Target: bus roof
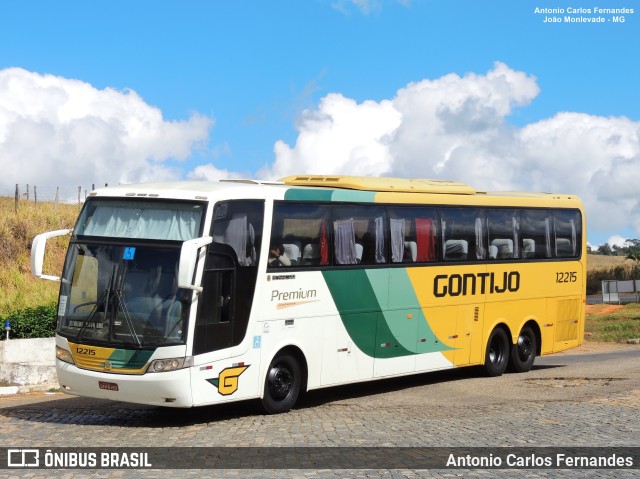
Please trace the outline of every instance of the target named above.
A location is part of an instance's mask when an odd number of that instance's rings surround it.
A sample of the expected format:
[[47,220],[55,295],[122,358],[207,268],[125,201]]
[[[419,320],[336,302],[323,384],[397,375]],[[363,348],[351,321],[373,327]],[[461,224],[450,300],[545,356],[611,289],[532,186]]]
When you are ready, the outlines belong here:
[[[292,175],[277,181],[263,181],[248,179],[225,179],[218,181],[180,181],[119,185],[96,189],[90,193],[88,197],[136,197],[210,200],[215,193],[217,201],[220,195],[230,198],[240,198],[248,194],[252,197],[264,197],[269,189],[331,190],[336,191],[370,192],[376,194],[378,202],[412,202],[419,203],[432,202],[443,204],[450,201],[454,204],[504,203],[508,199],[527,202],[534,201],[580,201],[575,195],[568,194],[500,191],[490,192],[475,189],[461,182],[442,180],[330,175]],[[353,201],[362,201],[354,197]],[[259,194],[257,188],[262,189]]]
[[278,185],[282,187],[282,183],[270,182],[263,182],[252,180],[221,180],[219,181],[175,181],[148,183],[128,184],[109,186],[102,188],[98,188],[91,192],[88,196],[93,197],[97,196],[116,197],[137,197],[160,198],[189,199],[197,199],[206,200],[210,194],[223,192],[240,191],[247,185]]
[[284,184],[294,186],[308,186],[337,188],[385,192],[429,193],[474,195],[478,192],[473,188],[463,183],[445,180],[421,179],[413,179],[382,177],[348,176],[300,175],[294,175],[280,179]]

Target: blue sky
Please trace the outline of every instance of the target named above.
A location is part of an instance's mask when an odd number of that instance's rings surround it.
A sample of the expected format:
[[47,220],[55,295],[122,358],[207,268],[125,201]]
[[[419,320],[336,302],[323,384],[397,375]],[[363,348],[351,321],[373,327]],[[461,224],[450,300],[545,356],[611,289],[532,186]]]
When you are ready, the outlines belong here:
[[[640,70],[637,46],[640,42],[640,10],[633,1],[563,2],[520,0],[430,0],[184,1],[66,1],[3,2],[0,23],[0,89],[0,162],[10,174],[0,181],[0,194],[12,194],[15,183],[52,187],[52,173],[64,171],[55,181],[66,186],[176,178],[216,179],[221,176],[268,177],[294,173],[335,172],[433,177],[445,175],[483,189],[560,190],[583,195],[589,215],[600,218],[618,204],[621,213],[590,222],[589,241],[596,244],[618,237],[640,238],[640,204],[631,181],[640,180],[639,126],[640,114]],[[567,8],[597,8],[634,8],[621,24],[605,13],[605,23],[544,23],[544,17],[599,17],[598,13],[570,15]],[[71,105],[80,103],[89,96],[94,97],[74,116],[74,129],[60,135]],[[33,156],[34,169],[10,168],[14,157]],[[449,124],[435,122],[445,110],[464,120]],[[500,170],[508,156],[510,174],[493,178],[487,170]],[[535,14],[535,8],[563,8],[564,15]],[[367,131],[351,130],[357,118],[371,119]],[[589,175],[565,182],[577,169],[584,169]],[[310,150],[309,144],[332,156],[325,160]],[[407,139],[422,135],[428,143],[412,143]],[[99,131],[91,146],[80,142],[93,135]],[[89,175],[81,165],[96,162]],[[120,127],[109,131],[116,119],[122,119]],[[114,160],[119,150],[127,161]],[[434,114],[420,117],[432,105]],[[147,124],[147,131],[129,125]],[[55,77],[55,88],[44,78]],[[565,169],[557,166],[570,156]],[[95,116],[103,120],[96,130]],[[529,181],[524,171],[534,171]],[[473,125],[462,125],[473,116]],[[126,139],[117,135],[127,129]]]

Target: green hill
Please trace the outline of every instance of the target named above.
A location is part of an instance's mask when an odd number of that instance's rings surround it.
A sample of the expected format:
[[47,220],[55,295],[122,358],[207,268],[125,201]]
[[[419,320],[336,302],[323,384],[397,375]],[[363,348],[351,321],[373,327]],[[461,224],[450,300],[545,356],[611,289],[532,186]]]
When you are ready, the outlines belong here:
[[[81,206],[77,204],[58,204],[56,208],[52,202],[37,202],[21,201],[16,212],[14,198],[0,197],[0,317],[22,308],[55,304],[60,284],[54,282],[33,278],[30,271],[30,250],[32,241],[36,234],[52,230],[73,227]],[[51,239],[48,243],[44,273],[59,275],[62,269],[65,251],[68,244],[68,237]]]

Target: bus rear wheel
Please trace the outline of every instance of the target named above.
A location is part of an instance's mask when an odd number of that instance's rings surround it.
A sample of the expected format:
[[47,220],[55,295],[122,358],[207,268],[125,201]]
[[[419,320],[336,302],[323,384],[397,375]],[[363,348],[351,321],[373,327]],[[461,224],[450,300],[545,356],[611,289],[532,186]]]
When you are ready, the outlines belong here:
[[520,333],[517,342],[512,347],[509,362],[509,369],[514,372],[520,373],[530,371],[534,362],[536,354],[537,346],[536,336],[534,332],[529,326],[525,326]]
[[266,377],[262,402],[263,409],[269,414],[275,414],[287,412],[294,406],[300,393],[302,381],[302,372],[299,364],[296,358],[292,355],[288,353],[279,353],[273,360],[269,366]]
[[487,375],[493,377],[502,375],[506,371],[509,361],[510,342],[506,333],[503,329],[498,327],[493,330],[489,338],[486,351],[484,369]]

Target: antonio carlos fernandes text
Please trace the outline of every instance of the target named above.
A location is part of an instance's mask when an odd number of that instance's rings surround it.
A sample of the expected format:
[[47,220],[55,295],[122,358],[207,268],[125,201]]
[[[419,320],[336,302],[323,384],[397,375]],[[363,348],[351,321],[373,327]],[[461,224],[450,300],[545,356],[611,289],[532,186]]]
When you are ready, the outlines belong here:
[[475,468],[480,467],[503,467],[526,468],[544,467],[563,468],[610,468],[633,467],[634,463],[633,457],[627,457],[614,454],[607,456],[580,456],[558,453],[554,455],[541,455],[533,454],[524,456],[515,454],[509,454],[503,457],[492,454],[485,456],[475,456],[467,455],[463,456],[449,455],[446,465],[448,467]]

